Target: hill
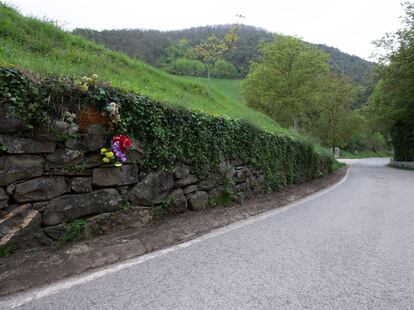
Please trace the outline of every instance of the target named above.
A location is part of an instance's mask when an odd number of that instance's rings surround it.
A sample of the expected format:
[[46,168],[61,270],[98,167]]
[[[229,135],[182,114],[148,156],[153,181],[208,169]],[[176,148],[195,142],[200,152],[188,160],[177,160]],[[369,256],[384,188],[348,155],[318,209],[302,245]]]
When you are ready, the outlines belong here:
[[179,77],[172,76],[137,59],[133,59],[122,53],[109,50],[103,46],[76,35],[64,31],[56,27],[53,23],[23,16],[13,9],[0,3],[0,65],[13,66],[23,69],[27,69],[42,75],[67,76],[80,76],[97,74],[101,80],[109,82],[114,86],[122,89],[146,95],[153,99],[172,105],[177,105],[192,109],[197,109],[213,115],[227,115],[233,118],[242,118],[253,124],[269,131],[278,132],[283,131],[276,123],[266,116],[248,107],[242,103],[227,97],[215,89],[209,98],[206,87]]
[[[124,52],[133,57],[139,58],[155,66],[159,65],[159,61],[164,55],[165,48],[173,41],[185,38],[194,46],[214,34],[218,37],[223,37],[233,25],[215,25],[213,26],[196,27],[188,29],[171,31],[146,30],[136,29],[114,30],[97,31],[88,29],[75,29],[75,33],[103,44],[111,49]],[[274,34],[264,29],[252,26],[244,25],[239,32],[239,40],[237,44],[237,48],[226,56],[226,60],[235,65],[239,72],[239,77],[243,77],[247,74],[249,65],[251,61],[257,58],[257,44],[261,41],[269,41],[273,39]],[[331,67],[335,70],[339,72],[343,71],[346,75],[350,76],[355,82],[366,85],[367,83],[366,79],[373,70],[374,64],[359,57],[342,52],[338,49],[320,44],[318,45],[312,44],[317,46],[329,54],[331,58]]]

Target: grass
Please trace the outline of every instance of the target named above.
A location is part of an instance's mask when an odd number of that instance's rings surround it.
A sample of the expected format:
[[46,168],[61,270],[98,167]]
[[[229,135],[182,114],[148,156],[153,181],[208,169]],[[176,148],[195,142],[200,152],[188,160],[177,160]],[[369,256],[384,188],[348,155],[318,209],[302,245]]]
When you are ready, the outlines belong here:
[[[244,99],[241,93],[241,80],[231,79],[225,79],[211,78],[211,86],[220,92],[227,97],[240,102],[244,102]],[[209,84],[207,78],[201,77],[196,77],[186,76],[181,78],[205,87]]]
[[97,74],[101,80],[109,82],[114,86],[122,89],[146,95],[152,98],[170,105],[178,105],[189,109],[200,110],[213,115],[226,115],[232,118],[244,119],[254,125],[271,132],[279,133],[287,131],[280,127],[269,117],[248,107],[239,100],[240,96],[239,81],[220,82],[215,80],[213,85],[220,86],[221,92],[213,88],[212,97],[208,96],[207,88],[203,82],[171,75],[119,52],[115,52],[93,42],[59,29],[53,22],[43,21],[30,17],[25,17],[15,10],[5,5],[0,2],[0,66],[14,66],[32,71],[44,76],[50,75],[61,76],[80,76]]
[[69,227],[61,240],[59,240],[59,245],[63,245],[67,243],[73,242],[85,239],[87,238],[89,234],[88,227],[86,220],[82,219],[75,219],[69,223]]
[[333,164],[333,171],[336,171],[346,166],[346,164],[344,163],[339,162],[335,160]]
[[393,153],[389,151],[380,151],[376,152],[372,151],[364,151],[354,152],[350,152],[343,150],[341,150],[341,158],[354,159],[366,158],[383,157],[392,157],[393,155]]
[[1,247],[0,248],[0,257],[7,257],[11,255],[17,249],[17,245],[14,243],[10,243]]

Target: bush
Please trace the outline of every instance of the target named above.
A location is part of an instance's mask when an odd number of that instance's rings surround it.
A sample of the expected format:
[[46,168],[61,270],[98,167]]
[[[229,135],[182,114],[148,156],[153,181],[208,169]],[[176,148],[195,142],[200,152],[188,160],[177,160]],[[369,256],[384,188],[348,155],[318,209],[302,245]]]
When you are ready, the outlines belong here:
[[212,75],[213,77],[222,78],[226,78],[231,79],[235,78],[237,74],[237,70],[235,66],[234,65],[223,60],[220,60],[216,61],[212,69]]
[[[132,93],[127,93],[99,83],[86,92],[82,92],[73,80],[66,78],[55,79],[51,78],[40,80],[30,79],[17,70],[1,69],[0,74],[0,102],[16,107],[21,117],[25,118],[23,106],[28,110],[32,108],[32,102],[37,104],[31,114],[30,122],[33,127],[48,126],[48,121],[44,120],[44,111],[48,111],[50,118],[58,117],[57,111],[68,111],[76,113],[83,106],[95,106],[102,110],[110,102],[118,102],[121,106],[121,124],[116,133],[125,133],[138,139],[143,152],[138,163],[142,170],[171,169],[179,162],[184,162],[194,167],[198,175],[202,174],[214,168],[225,158],[241,159],[266,174],[266,183],[269,190],[277,189],[290,184],[301,182],[322,176],[332,171],[333,157],[315,150],[314,144],[285,134],[277,135],[262,130],[244,121],[220,117],[214,117],[200,112],[190,111],[179,108],[174,109],[146,97]],[[17,87],[13,83],[17,80],[21,81],[17,84],[25,86]],[[7,93],[1,91],[7,88]]]
[[393,125],[391,129],[392,142],[394,150],[394,159],[398,161],[414,161],[414,125],[412,121],[400,120]]
[[207,73],[207,68],[205,64],[204,64],[200,61],[196,60],[192,60],[184,58],[181,58],[174,61],[167,67],[167,71],[170,73],[180,75],[199,76],[203,76]]

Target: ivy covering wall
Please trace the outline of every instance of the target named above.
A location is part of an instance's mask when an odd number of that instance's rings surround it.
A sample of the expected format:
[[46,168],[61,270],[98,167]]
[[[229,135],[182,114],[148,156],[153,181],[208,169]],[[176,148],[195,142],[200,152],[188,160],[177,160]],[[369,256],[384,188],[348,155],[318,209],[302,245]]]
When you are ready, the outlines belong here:
[[64,112],[78,113],[84,107],[94,107],[101,111],[109,102],[116,102],[120,104],[121,121],[117,128],[107,128],[108,141],[115,134],[125,133],[139,141],[141,153],[136,162],[143,170],[150,171],[162,169],[168,170],[173,168],[177,162],[183,162],[196,168],[196,174],[203,174],[219,164],[224,159],[232,158],[244,160],[250,165],[264,172],[266,177],[265,182],[268,190],[274,190],[290,184],[298,183],[331,173],[334,160],[331,156],[317,152],[312,144],[288,135],[276,135],[257,128],[244,121],[212,116],[199,112],[170,107],[147,97],[113,88],[105,83],[93,82],[85,88],[74,78],[41,78],[31,73],[3,67],[0,71],[0,104],[10,106],[15,114],[19,116],[31,130],[51,130],[52,121],[61,118]]

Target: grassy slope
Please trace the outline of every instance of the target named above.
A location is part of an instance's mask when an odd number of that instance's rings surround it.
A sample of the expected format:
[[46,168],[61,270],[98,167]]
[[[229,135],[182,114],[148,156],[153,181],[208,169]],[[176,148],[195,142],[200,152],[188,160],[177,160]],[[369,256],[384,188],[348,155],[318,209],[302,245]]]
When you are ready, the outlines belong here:
[[[211,78],[211,84],[215,89],[219,91],[226,96],[234,100],[238,101],[243,102],[243,98],[241,92],[241,80],[231,79],[225,79]],[[199,85],[207,86],[207,78],[186,76],[187,77],[181,77],[187,81],[191,81]]]
[[268,117],[249,108],[241,102],[224,95],[215,89],[211,97],[207,96],[207,88],[203,85],[170,75],[141,62],[130,58],[124,54],[118,52],[114,52],[81,37],[70,34],[59,29],[51,23],[28,17],[24,17],[14,10],[0,3],[0,65],[13,65],[42,74],[82,76],[96,74],[103,80],[110,82],[113,86],[143,94],[169,104],[183,106],[192,109],[197,109],[215,115],[227,115],[233,118],[243,118],[255,125],[272,132],[281,132],[285,131]]

